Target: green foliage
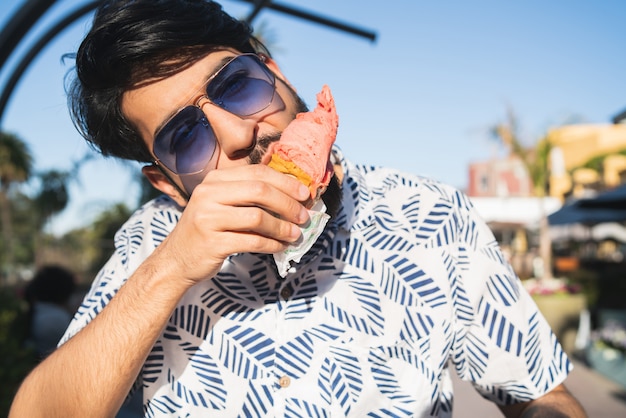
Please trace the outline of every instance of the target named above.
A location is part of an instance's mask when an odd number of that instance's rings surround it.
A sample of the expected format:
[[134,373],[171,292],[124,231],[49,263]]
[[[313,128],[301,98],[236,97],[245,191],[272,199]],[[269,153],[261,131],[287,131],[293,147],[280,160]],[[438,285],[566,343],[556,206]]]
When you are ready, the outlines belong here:
[[15,135],[3,132],[0,132],[0,223],[3,241],[6,243],[3,249],[2,266],[8,277],[13,279],[15,267],[14,261],[15,253],[13,245],[14,236],[13,233],[13,224],[10,199],[9,194],[15,184],[19,184],[28,180],[32,171],[33,159],[27,144]]
[[[0,242],[0,416],[7,416],[11,402],[21,382],[37,363],[36,353],[24,348],[27,327],[26,304],[18,296],[15,289],[2,282],[5,277],[14,280],[19,280],[18,272],[24,269],[31,269],[40,264],[62,260],[62,264],[76,272],[78,277],[86,279],[79,285],[88,286],[97,272],[112,253],[114,234],[130,215],[131,210],[121,203],[104,210],[92,225],[72,231],[60,238],[44,233],[44,227],[50,218],[64,209],[69,201],[68,183],[76,179],[80,166],[91,158],[87,155],[76,162],[70,171],[52,170],[38,173],[33,177],[33,159],[26,144],[14,135],[0,132],[0,231],[2,235]],[[154,197],[151,186],[146,185],[145,199]],[[24,183],[29,185],[29,193],[24,193]]]
[[604,160],[608,157],[614,155],[619,155],[626,156],[626,149],[618,151],[615,152],[607,153],[593,157],[587,161],[582,165],[578,167],[572,168],[570,171],[570,176],[577,168],[588,168],[593,170],[601,174],[604,172]]
[[580,287],[582,292],[585,296],[588,307],[595,307],[597,304],[599,296],[599,289],[598,285],[599,281],[598,273],[588,269],[582,268],[578,268],[566,274],[569,282]]
[[[23,266],[30,265],[34,259],[33,239],[37,231],[37,225],[33,220],[36,215],[33,210],[32,199],[21,193],[14,191],[6,202],[7,208],[11,215],[11,220],[12,224],[10,240],[3,235],[3,239],[0,239],[0,265],[7,267],[9,263],[15,266]],[[11,258],[7,255],[9,248],[10,242]]]
[[35,257],[35,250],[33,241],[38,234],[38,224],[34,221],[37,215],[31,198],[21,193],[13,193],[10,200],[13,226],[13,239],[14,263],[18,266],[28,266],[32,264]]
[[108,259],[114,251],[114,235],[131,215],[131,211],[124,203],[119,203],[102,212],[101,212],[92,225],[92,235],[95,245],[99,250],[94,258],[91,266],[93,270],[98,270]]
[[19,183],[28,180],[31,174],[33,163],[33,158],[29,148],[21,139],[14,134],[2,132],[0,132],[0,186],[5,193],[13,183]]
[[38,175],[41,183],[40,189],[35,197],[33,202],[38,214],[39,227],[43,227],[48,219],[55,214],[60,212],[66,207],[69,200],[69,196],[67,186],[69,177],[69,173],[57,170],[49,170]]
[[[490,129],[491,138],[497,141],[508,151],[509,155],[517,157],[523,164],[533,185],[533,195],[538,198],[543,198],[548,194],[549,186],[549,157],[552,146],[545,136],[537,141],[534,147],[528,147],[522,142],[517,117],[512,109],[508,108],[505,120],[497,124]],[[539,228],[539,253],[544,266],[551,266],[551,240],[548,228],[547,214],[542,204],[542,212]],[[542,277],[548,279],[552,278],[552,268],[545,268]]]
[[497,124],[490,129],[490,137],[498,142],[511,154],[519,158],[526,169],[531,181],[533,185],[533,192],[536,197],[544,197],[547,193],[549,181],[549,157],[551,149],[551,144],[545,137],[538,140],[534,146],[528,146],[523,143],[519,132],[520,130],[516,116],[512,109],[508,108],[505,121]]
[[131,214],[131,210],[122,203],[111,206],[105,209],[99,214],[91,225],[75,229],[59,237],[44,234],[40,236],[38,242],[40,263],[55,262],[62,260],[63,265],[76,272],[81,283],[88,286],[95,275],[108,259],[114,251],[114,235]]
[[0,288],[0,295],[0,410],[0,416],[7,416],[13,398],[21,382],[37,363],[37,359],[35,353],[23,347],[25,324],[25,309],[15,291],[9,288]]

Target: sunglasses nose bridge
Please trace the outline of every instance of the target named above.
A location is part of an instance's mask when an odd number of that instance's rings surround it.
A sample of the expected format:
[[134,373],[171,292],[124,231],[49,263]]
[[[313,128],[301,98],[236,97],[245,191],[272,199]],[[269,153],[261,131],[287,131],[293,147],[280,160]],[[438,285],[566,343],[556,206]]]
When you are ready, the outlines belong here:
[[213,104],[205,93],[203,95],[199,97],[193,102],[193,106],[197,107],[204,112],[203,108],[205,104]]

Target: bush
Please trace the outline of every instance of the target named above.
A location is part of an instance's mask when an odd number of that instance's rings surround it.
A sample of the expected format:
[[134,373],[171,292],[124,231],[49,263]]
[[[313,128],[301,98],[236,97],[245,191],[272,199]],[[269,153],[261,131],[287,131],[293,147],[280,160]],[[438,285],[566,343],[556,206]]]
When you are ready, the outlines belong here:
[[23,347],[26,327],[25,307],[14,289],[8,288],[0,288],[0,383],[0,416],[8,416],[10,405],[21,382],[37,363],[37,358],[34,352]]

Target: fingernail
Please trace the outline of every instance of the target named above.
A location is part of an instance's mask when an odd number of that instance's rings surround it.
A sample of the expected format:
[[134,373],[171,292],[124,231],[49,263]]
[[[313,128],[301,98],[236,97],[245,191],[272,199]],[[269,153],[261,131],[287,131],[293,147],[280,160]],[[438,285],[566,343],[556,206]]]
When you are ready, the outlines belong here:
[[290,236],[295,240],[292,241],[295,241],[300,238],[301,234],[301,232],[300,228],[296,225],[292,225],[291,230]]
[[298,189],[299,198],[302,199],[302,200],[307,198],[310,194],[309,190],[304,184],[300,184],[299,191]]
[[310,219],[310,217],[307,209],[303,206],[302,205],[300,212],[298,216],[300,222],[299,223],[299,224],[303,224],[309,221]]

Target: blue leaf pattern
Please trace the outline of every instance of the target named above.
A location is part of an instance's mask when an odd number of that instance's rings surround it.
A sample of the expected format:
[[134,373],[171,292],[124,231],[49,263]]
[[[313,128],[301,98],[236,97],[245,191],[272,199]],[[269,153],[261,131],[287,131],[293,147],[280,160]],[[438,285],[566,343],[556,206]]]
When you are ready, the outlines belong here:
[[181,379],[173,373],[172,369],[168,369],[167,379],[168,383],[174,392],[188,404],[205,408],[210,407],[217,410],[223,410],[225,406],[226,396],[226,390],[217,365],[214,360],[199,348],[188,343],[182,343],[180,346],[182,350],[187,356],[190,368],[195,378],[192,383],[198,382],[198,385],[190,385],[186,384],[187,379]]
[[241,411],[237,416],[243,418],[267,416],[272,404],[273,398],[271,390],[266,385],[259,385],[254,381],[250,381],[250,384]]
[[[415,296],[426,304],[432,307],[436,307],[442,304],[447,304],[446,296],[433,278],[428,276],[420,267],[407,259],[394,254],[386,259],[385,262],[389,263],[395,272],[390,280],[398,281],[401,286],[407,286],[408,292]],[[398,300],[399,304],[404,304],[402,300]],[[400,276],[402,280],[398,280]]]
[[[198,284],[180,300],[142,368],[145,417],[193,416],[230,417],[234,416],[335,417],[452,417],[452,396],[448,372],[450,368],[463,379],[473,382],[483,396],[503,405],[535,398],[562,381],[572,366],[530,297],[524,292],[491,233],[462,192],[432,180],[387,169],[352,165],[336,147],[332,156],[344,171],[342,207],[312,248],[285,278],[279,277],[271,255],[243,253],[227,257],[219,274]],[[141,207],[117,233],[115,254],[98,274],[62,341],[67,341],[102,311],[140,264],[163,242],[183,214],[169,198],[161,197]],[[502,376],[503,362],[516,374]]]
[[324,392],[327,396],[326,401],[330,404],[335,402],[339,405],[345,416],[349,416],[353,406],[358,400],[362,390],[363,384],[363,378],[360,365],[358,360],[348,349],[331,346],[323,363],[319,377],[319,386],[325,388]]
[[252,328],[239,326],[235,326],[224,331],[220,345],[221,360],[225,367],[237,375],[241,376],[246,379],[258,379],[264,377],[265,370],[273,364],[274,360],[274,345],[271,339],[263,335]]
[[370,351],[369,360],[372,376],[381,393],[395,404],[404,406],[402,408],[414,408],[410,405],[415,402],[413,395],[408,392],[406,387],[400,385],[396,377],[396,373],[389,363],[390,358],[397,359],[403,361],[406,367],[412,370],[423,379],[430,383],[434,383],[434,373],[425,362],[419,360],[415,354],[404,348],[396,347],[387,347],[375,349]]
[[338,321],[355,330],[371,335],[380,335],[383,329],[384,321],[380,307],[379,295],[376,288],[370,282],[364,282],[358,277],[343,276],[336,286],[347,285],[351,291],[346,293],[354,296],[349,300],[341,300],[339,305],[329,298],[325,298],[325,307],[332,317]]
[[115,237],[115,245],[120,258],[120,260],[123,265],[127,264],[129,257],[137,253],[137,251],[141,246],[143,239],[145,228],[140,219],[135,225],[128,225],[128,227],[120,231]]
[[330,417],[331,415],[328,411],[324,409],[320,406],[309,402],[298,399],[287,399],[287,404],[285,412],[285,417],[293,418],[308,417],[312,417],[321,418]]

